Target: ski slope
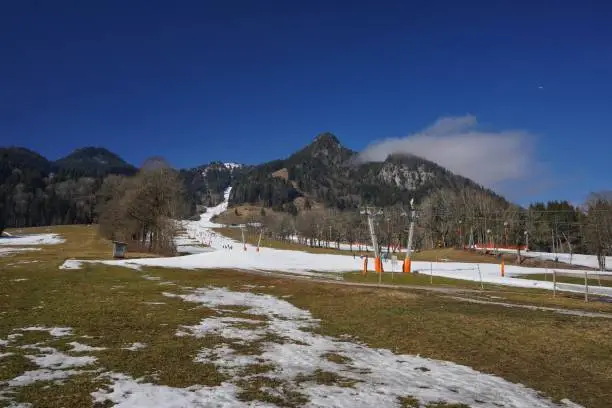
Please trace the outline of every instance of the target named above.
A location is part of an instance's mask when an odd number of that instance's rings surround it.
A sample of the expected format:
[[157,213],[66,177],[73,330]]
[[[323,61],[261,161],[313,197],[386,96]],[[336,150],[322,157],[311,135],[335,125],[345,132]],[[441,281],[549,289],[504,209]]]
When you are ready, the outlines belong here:
[[[364,260],[357,255],[316,254],[293,250],[282,250],[263,247],[258,253],[254,246],[247,244],[245,251],[242,244],[216,233],[212,229],[221,226],[210,221],[213,217],[227,210],[230,189],[226,189],[224,202],[215,207],[209,208],[198,221],[183,221],[181,224],[190,239],[209,246],[205,252],[177,257],[102,261],[94,261],[107,264],[137,268],[148,266],[189,269],[231,269],[264,271],[290,273],[311,276],[325,274],[338,274],[363,270]],[[553,283],[549,281],[540,281],[515,278],[522,275],[551,273],[551,270],[542,268],[529,268],[511,265],[505,265],[505,276],[501,276],[500,266],[495,264],[487,264],[448,262],[422,262],[414,261],[412,267],[414,272],[436,276],[482,282],[489,284],[538,289],[553,290]],[[581,293],[585,290],[582,285],[566,284],[557,284],[557,290]],[[589,287],[589,293],[612,296],[612,287]],[[394,266],[391,260],[383,261],[385,273],[400,272],[401,263]],[[68,260],[60,267],[64,269],[78,269],[82,263],[91,261]],[[575,270],[555,269],[559,272],[572,273],[581,273]],[[373,271],[373,259],[368,259],[368,270]],[[589,272],[590,276],[596,276],[594,272]]]

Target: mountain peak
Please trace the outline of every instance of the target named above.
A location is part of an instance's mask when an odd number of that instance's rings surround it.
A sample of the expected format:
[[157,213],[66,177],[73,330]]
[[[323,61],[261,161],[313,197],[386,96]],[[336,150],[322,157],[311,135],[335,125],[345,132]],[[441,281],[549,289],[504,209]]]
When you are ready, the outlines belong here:
[[92,147],[91,146],[77,149],[67,156],[60,159],[55,162],[60,168],[67,169],[78,170],[82,172],[86,175],[115,174],[131,174],[136,170],[133,166],[123,160],[121,157],[105,148],[99,147]]
[[323,132],[316,136],[313,142],[313,144],[318,144],[323,145],[328,147],[333,146],[340,146],[341,144],[339,140],[333,133],[327,132]]

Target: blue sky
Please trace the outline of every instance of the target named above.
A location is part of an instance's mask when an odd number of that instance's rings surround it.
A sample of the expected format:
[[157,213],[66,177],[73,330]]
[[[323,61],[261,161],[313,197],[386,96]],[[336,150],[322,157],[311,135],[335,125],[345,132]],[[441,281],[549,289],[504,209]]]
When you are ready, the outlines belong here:
[[[0,14],[0,145],[24,145],[54,160],[85,145],[104,146],[137,165],[151,155],[163,155],[177,167],[189,167],[215,160],[255,163],[286,156],[323,131],[333,131],[347,147],[360,151],[382,139],[395,138],[389,146],[431,154],[449,168],[468,174],[519,201],[566,198],[579,203],[591,190],[610,189],[612,133],[612,7],[602,1],[561,2],[473,1],[221,1],[91,1],[5,1]],[[439,119],[461,124],[467,117],[469,124],[442,134],[430,134]]]

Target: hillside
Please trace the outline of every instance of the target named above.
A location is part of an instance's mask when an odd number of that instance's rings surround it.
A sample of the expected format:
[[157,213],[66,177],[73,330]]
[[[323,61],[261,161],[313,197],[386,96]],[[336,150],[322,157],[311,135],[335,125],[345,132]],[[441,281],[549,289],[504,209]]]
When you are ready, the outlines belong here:
[[74,172],[82,176],[96,177],[111,174],[121,174],[130,175],[135,174],[136,168],[114,153],[104,148],[98,147],[84,147],[76,150],[67,156],[56,161],[55,164],[61,169]]
[[[433,162],[413,155],[391,155],[383,162],[375,162],[363,163],[359,161],[358,153],[343,146],[332,133],[324,133],[317,136],[312,143],[285,159],[277,160],[253,167],[244,172],[236,179],[230,200],[233,205],[248,203],[292,211],[292,205],[297,198],[303,197],[308,201],[314,201],[340,209],[354,208],[363,204],[382,206],[389,206],[402,202],[407,202],[412,198],[419,202],[434,190],[445,188],[456,190],[466,187],[485,191],[483,187],[466,178],[454,174]],[[496,195],[489,191],[492,196]]]

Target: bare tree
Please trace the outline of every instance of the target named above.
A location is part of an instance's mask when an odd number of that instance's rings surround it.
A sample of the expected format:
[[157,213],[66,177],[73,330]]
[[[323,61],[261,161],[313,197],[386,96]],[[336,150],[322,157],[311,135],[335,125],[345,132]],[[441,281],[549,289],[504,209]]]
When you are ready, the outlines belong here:
[[100,226],[102,233],[110,238],[130,241],[138,244],[141,248],[151,251],[174,251],[174,238],[176,234],[176,224],[175,219],[182,205],[181,201],[182,195],[181,184],[175,171],[167,168],[161,168],[153,170],[142,171],[132,178],[126,179],[110,178],[104,181],[100,196],[100,203],[98,209],[100,213]]

